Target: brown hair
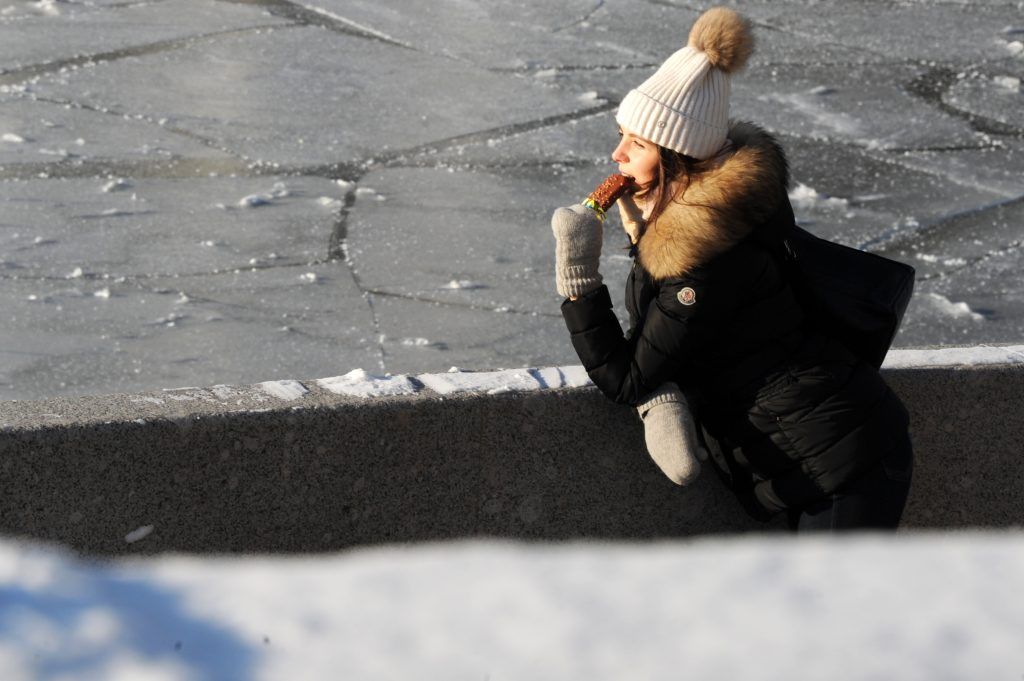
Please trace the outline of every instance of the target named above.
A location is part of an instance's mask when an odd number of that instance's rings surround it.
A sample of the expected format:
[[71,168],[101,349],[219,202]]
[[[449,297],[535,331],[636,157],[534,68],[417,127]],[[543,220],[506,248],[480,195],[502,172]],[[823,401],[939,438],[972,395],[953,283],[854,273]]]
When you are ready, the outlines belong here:
[[[665,147],[659,147],[659,162],[657,175],[654,181],[642,192],[653,200],[653,207],[646,221],[647,228],[652,227],[671,202],[686,203],[683,199],[692,176],[705,170],[710,165],[706,162]],[[674,196],[670,190],[672,183],[679,184]]]

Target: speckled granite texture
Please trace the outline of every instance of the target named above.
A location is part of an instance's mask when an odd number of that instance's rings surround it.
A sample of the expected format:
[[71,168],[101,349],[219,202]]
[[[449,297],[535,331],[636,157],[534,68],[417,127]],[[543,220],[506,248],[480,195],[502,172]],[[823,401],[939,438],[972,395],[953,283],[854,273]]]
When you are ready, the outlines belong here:
[[[308,394],[288,401],[253,388],[219,386],[142,394],[0,403],[0,533],[55,541],[91,554],[120,554],[164,552],[317,552],[369,544],[485,536],[551,540],[673,537],[696,534],[783,530],[781,522],[765,526],[749,520],[709,469],[691,488],[678,488],[666,480],[646,456],[636,411],[611,404],[592,387],[442,396],[424,388],[416,394],[368,399],[335,395],[306,380]],[[911,410],[917,462],[914,485],[905,518],[905,528],[1007,527],[1024,525],[1024,418],[1024,364],[970,367],[904,368],[883,372]]]

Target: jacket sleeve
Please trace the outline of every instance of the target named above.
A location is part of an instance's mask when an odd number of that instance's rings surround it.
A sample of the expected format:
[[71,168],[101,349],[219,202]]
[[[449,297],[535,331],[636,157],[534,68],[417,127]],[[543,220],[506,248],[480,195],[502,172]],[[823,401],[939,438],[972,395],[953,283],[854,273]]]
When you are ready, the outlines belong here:
[[682,277],[661,282],[657,293],[630,338],[626,338],[612,309],[612,304],[606,285],[574,301],[566,299],[561,309],[575,349],[590,378],[604,394],[615,402],[635,405],[666,380],[676,380],[689,364],[700,363],[700,353],[711,344],[736,305],[736,290],[728,282],[718,285],[703,273],[692,273]]

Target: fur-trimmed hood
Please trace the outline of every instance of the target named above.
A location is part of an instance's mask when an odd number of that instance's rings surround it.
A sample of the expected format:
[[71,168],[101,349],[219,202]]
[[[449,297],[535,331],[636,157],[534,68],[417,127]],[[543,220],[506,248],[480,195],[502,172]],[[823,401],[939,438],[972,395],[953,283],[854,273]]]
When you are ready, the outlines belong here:
[[744,122],[732,122],[728,135],[733,147],[722,160],[712,164],[708,170],[693,175],[684,192],[673,200],[658,219],[646,228],[637,245],[637,257],[641,266],[656,280],[678,277],[728,250],[767,222],[787,198],[788,166],[783,151],[774,137],[756,125]]

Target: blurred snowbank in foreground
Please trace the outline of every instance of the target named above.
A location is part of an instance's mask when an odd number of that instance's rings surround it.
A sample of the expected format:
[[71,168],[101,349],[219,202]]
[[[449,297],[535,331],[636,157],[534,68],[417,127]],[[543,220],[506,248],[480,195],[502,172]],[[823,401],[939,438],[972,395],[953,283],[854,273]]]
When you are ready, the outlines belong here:
[[821,678],[862,679],[1018,679],[1024,672],[1024,537],[1018,532],[804,538],[759,536],[641,544],[521,544],[484,541],[374,548],[333,555],[302,557],[165,557],[109,562],[84,561],[52,548],[7,540],[0,542],[0,677],[8,681],[64,678],[145,681],[173,679],[492,679],[738,679]]

